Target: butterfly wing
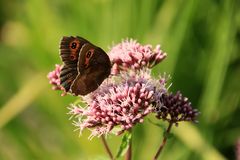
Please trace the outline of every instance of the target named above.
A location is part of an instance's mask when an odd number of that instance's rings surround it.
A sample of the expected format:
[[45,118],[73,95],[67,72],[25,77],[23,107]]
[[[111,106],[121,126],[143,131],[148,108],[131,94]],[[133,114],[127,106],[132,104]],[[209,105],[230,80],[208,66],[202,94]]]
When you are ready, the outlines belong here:
[[82,47],[80,51],[78,63],[78,70],[81,74],[78,75],[74,81],[71,87],[71,92],[75,94],[76,95],[85,95],[95,90],[100,86],[104,79],[108,77],[110,73],[111,67],[111,65],[110,60],[108,56],[101,48],[97,47],[90,43],[85,43]]
[[60,76],[60,84],[63,88],[64,86],[65,91],[68,92],[74,80],[77,76],[79,73],[77,68],[79,57],[79,53],[82,47],[85,43],[89,43],[88,41],[83,38],[79,37],[75,37],[71,36],[70,37],[64,36],[61,41],[60,46],[60,56],[64,64],[63,68],[61,69]]
[[94,91],[95,90],[100,86],[104,79],[108,77],[108,75],[110,74],[106,73],[106,68],[105,68],[101,66],[100,65],[98,70],[93,70],[87,74],[79,75],[76,78],[73,83],[71,87],[71,92],[76,95],[85,95],[89,93]]

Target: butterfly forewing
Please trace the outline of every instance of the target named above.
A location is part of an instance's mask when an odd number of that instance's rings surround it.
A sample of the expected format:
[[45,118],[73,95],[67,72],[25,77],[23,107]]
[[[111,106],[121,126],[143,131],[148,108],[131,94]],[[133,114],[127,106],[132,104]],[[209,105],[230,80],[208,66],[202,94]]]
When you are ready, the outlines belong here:
[[68,37],[64,36],[61,41],[60,46],[60,54],[61,58],[64,63],[64,64],[69,65],[76,65],[78,61],[79,53],[79,52],[81,48],[85,43],[89,43],[88,41],[80,37]]
[[63,68],[61,69],[60,76],[60,84],[65,90],[67,93],[69,90],[71,85],[78,74],[77,67],[79,52],[84,43],[88,43],[88,41],[80,37],[68,37],[64,36],[61,41],[60,44],[60,56],[64,64]]

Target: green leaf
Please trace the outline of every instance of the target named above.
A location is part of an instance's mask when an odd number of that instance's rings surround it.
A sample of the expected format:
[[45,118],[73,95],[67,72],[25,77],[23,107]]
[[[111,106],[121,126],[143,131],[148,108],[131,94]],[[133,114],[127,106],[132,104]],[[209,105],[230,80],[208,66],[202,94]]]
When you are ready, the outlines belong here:
[[126,133],[125,134],[122,138],[122,141],[120,146],[118,150],[118,152],[115,159],[117,159],[123,156],[126,152],[128,148],[130,140],[131,140],[132,134],[128,132]]

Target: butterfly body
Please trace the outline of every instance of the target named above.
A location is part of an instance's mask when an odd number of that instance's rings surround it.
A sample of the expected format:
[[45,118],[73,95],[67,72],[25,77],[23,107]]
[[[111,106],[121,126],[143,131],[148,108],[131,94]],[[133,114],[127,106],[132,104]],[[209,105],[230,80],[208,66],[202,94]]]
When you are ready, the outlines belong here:
[[66,92],[69,92],[75,95],[85,95],[97,89],[100,84],[109,76],[111,69],[111,63],[109,58],[107,54],[100,48],[94,45],[85,39],[80,37],[74,37],[63,37],[60,44],[60,56],[64,64],[61,70],[60,75],[60,85],[64,88]]

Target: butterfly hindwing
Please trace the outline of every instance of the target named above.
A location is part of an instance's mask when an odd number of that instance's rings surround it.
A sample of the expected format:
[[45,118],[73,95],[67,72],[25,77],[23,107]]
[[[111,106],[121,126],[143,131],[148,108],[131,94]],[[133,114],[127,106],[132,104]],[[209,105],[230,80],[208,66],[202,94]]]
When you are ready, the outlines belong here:
[[85,95],[95,90],[99,87],[102,82],[106,77],[101,77],[100,75],[105,71],[102,71],[102,73],[97,71],[90,72],[92,73],[77,76],[75,81],[74,82],[71,87],[71,92],[76,95]]

